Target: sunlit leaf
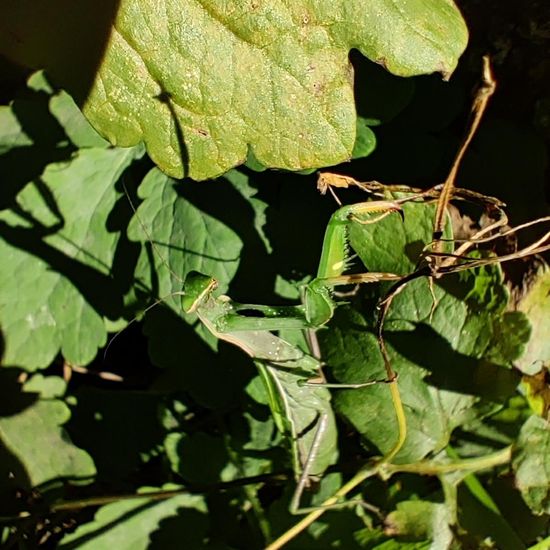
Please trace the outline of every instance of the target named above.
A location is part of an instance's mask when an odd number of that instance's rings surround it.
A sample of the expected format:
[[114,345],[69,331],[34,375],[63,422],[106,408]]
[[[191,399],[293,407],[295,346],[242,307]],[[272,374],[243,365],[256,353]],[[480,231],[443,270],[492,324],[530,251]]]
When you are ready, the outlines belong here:
[[529,286],[526,293],[522,298],[520,302],[519,309],[525,313],[532,325],[533,334],[528,344],[526,353],[518,362],[518,367],[527,374],[535,374],[545,365],[550,366],[550,338],[547,337],[550,332],[550,301],[548,298],[550,291],[550,268],[544,265],[538,271],[533,282]]
[[[398,5],[388,0],[332,2],[326,5],[304,0],[290,4],[257,2],[222,4],[211,2],[164,0],[161,5],[126,0],[108,7],[76,10],[64,0],[38,7],[24,1],[1,8],[0,53],[27,65],[45,67],[55,80],[77,95],[94,126],[114,144],[128,146],[143,140],[152,158],[168,174],[179,177],[185,174],[197,179],[214,177],[243,162],[250,147],[261,165],[296,170],[331,165],[349,159],[355,140],[355,112],[348,54],[353,47],[392,72],[403,76],[439,72],[449,78],[468,40],[464,20],[451,0],[416,1]],[[64,13],[63,26],[53,14]]]
[[[33,488],[52,483],[58,483],[62,480],[70,480],[88,482],[92,480],[96,472],[93,460],[89,454],[72,443],[64,427],[70,417],[70,409],[63,401],[47,396],[58,391],[52,389],[55,382],[54,377],[33,379],[21,393],[20,386],[13,386],[3,379],[2,406],[0,413],[0,453],[2,457],[2,480],[0,484],[2,507],[7,506],[12,500],[16,491],[28,491]],[[39,389],[42,395],[33,392]]]

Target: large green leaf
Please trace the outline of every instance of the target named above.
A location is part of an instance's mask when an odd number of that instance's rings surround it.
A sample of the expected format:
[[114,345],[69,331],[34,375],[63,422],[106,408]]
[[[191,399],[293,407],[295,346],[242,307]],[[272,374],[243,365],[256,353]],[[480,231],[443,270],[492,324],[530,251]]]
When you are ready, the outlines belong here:
[[[385,325],[385,335],[393,367],[399,374],[399,385],[408,422],[408,437],[398,457],[400,461],[415,461],[448,445],[452,430],[482,414],[494,399],[501,400],[515,390],[519,377],[509,369],[512,361],[521,355],[529,335],[529,323],[522,314],[507,315],[503,313],[508,297],[499,268],[491,267],[448,277],[434,288],[435,304],[427,280],[414,279],[393,300]],[[351,245],[371,271],[389,271],[404,275],[412,271],[425,244],[431,240],[433,209],[422,204],[410,204],[405,206],[405,222],[394,215],[372,225],[352,224],[350,234]],[[375,306],[379,291],[373,290],[370,299],[360,305],[360,311],[350,309],[337,311],[332,328],[322,338],[324,354],[334,376],[341,382],[359,383],[384,377],[383,365],[374,331]],[[335,397],[336,407],[363,436],[383,452],[389,451],[396,439],[395,413],[388,388],[382,384],[358,390],[340,391]],[[476,403],[487,403],[480,408],[474,407]]]
[[45,67],[54,78],[78,97],[94,126],[114,144],[128,146],[143,140],[152,158],[166,173],[178,177],[185,173],[196,179],[212,178],[245,161],[249,147],[258,161],[265,166],[296,170],[336,164],[349,158],[355,142],[355,113],[348,53],[353,47],[394,73],[405,76],[435,72],[450,76],[467,42],[467,28],[452,0],[414,0],[410,2],[345,0],[318,3],[306,0],[290,3],[253,1],[224,3],[211,0],[165,0],[160,3],[124,0],[98,9],[93,3],[76,8],[66,0],[59,0],[38,6],[28,1],[5,4],[0,10],[0,52],[26,65]]
[[[157,169],[153,169],[147,174],[139,188],[139,195],[143,200],[129,226],[128,233],[131,240],[140,240],[152,247],[152,254],[157,280],[155,292],[159,296],[166,296],[171,293],[180,291],[187,273],[193,270],[211,275],[220,283],[222,290],[226,289],[238,267],[242,243],[237,234],[230,228],[193,204],[192,197],[197,185],[189,180],[181,184],[168,177]],[[151,285],[151,254],[143,254],[136,269],[136,278],[142,281],[145,286]],[[174,298],[166,302],[173,304],[176,312],[181,313],[180,298]]]
[[[140,286],[148,291],[150,301],[160,298],[180,318],[194,322],[194,316],[184,315],[181,305],[181,292],[185,276],[191,271],[197,271],[213,276],[218,282],[222,291],[226,290],[239,265],[242,242],[235,231],[193,203],[198,188],[195,182],[187,181],[180,184],[156,169],[152,169],[145,177],[139,188],[139,196],[143,199],[128,228],[129,239],[143,241],[146,245],[136,267],[135,276]],[[152,358],[157,365],[169,366],[177,356],[179,363],[180,347],[184,334],[173,322],[171,328],[163,326],[163,322],[152,315],[147,317],[145,331],[150,338],[150,350]],[[205,338],[215,348],[215,341],[205,331],[201,331]],[[248,201],[250,192],[242,186],[242,191]],[[179,335],[168,336],[171,330],[180,331]],[[168,338],[172,341],[167,347],[164,341]]]
[[17,205],[0,213],[0,315],[5,342],[4,364],[23,366],[28,369],[43,368],[49,364],[60,350],[70,363],[82,365],[89,363],[106,341],[107,334],[103,317],[115,319],[121,315],[122,305],[112,298],[121,294],[112,277],[111,270],[119,235],[108,228],[107,220],[119,195],[113,186],[131,162],[142,153],[137,149],[117,149],[91,148],[81,150],[69,161],[48,165],[41,177],[26,185],[16,198]]

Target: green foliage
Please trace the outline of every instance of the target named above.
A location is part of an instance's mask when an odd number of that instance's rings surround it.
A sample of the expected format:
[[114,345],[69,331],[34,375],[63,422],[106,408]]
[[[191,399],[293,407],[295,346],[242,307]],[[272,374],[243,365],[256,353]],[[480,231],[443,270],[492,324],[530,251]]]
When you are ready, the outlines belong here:
[[550,363],[550,341],[542,335],[550,333],[550,304],[548,298],[550,291],[550,269],[542,265],[538,270],[526,293],[522,298],[520,304],[519,309],[524,312],[529,319],[533,328],[534,334],[530,341],[526,352],[520,359],[518,365],[525,374],[535,374],[544,369],[544,365]]
[[[397,459],[402,462],[412,462],[447,447],[453,429],[468,422],[486,410],[488,402],[499,401],[517,386],[520,377],[508,368],[521,353],[530,334],[506,322],[507,317],[503,312],[508,299],[499,268],[494,267],[448,277],[435,287],[432,296],[426,280],[414,280],[394,299],[386,324],[386,337],[393,366],[399,374],[399,382],[408,419],[409,436]],[[350,243],[370,270],[406,274],[412,271],[417,255],[431,239],[433,210],[422,204],[409,204],[404,207],[404,223],[395,217],[387,217],[368,229],[352,226]],[[355,383],[383,377],[383,363],[374,332],[374,310],[364,309],[368,314],[342,309],[333,324],[334,330],[329,331],[322,340],[328,361],[338,382]],[[383,385],[338,392],[335,398],[336,408],[357,430],[385,454],[394,445],[396,426],[392,413],[393,407]],[[517,322],[522,326],[528,324],[522,315]],[[372,291],[368,300],[374,300]]]
[[[395,74],[406,76],[436,72],[450,76],[467,42],[467,30],[459,12],[451,0],[417,0],[400,5],[388,0],[366,2],[345,0],[324,4],[303,0],[289,5],[279,2],[225,3],[165,0],[160,5],[124,0],[111,9],[96,10],[94,17],[81,17],[59,0],[40,10],[31,2],[3,6],[0,10],[0,51],[25,65],[46,67],[59,83],[78,96],[92,124],[115,145],[128,146],[144,140],[151,158],[167,173],[178,178],[185,174],[197,179],[213,178],[242,163],[250,150],[261,165],[292,170],[322,167],[349,159],[355,140],[355,114],[348,53],[354,47]],[[84,50],[75,52],[76,67],[68,60],[59,59],[59,48],[64,49],[67,31]],[[71,25],[60,27],[50,15],[58,10],[70,12]]]
[[417,540],[431,540],[433,545],[437,545],[442,548],[448,548],[453,538],[449,525],[453,520],[449,517],[449,510],[444,504],[424,501],[416,501],[412,500],[399,503],[396,510],[389,515],[387,519],[388,528],[393,535],[405,535]]
[[107,340],[107,332],[102,316],[114,318],[122,311],[119,304],[111,303],[102,290],[113,284],[110,273],[116,251],[119,235],[108,228],[107,220],[118,197],[115,185],[125,169],[136,157],[136,151],[132,149],[81,149],[66,161],[48,165],[38,180],[30,182],[16,196],[16,207],[2,213],[0,221],[5,231],[0,251],[3,260],[0,276],[3,328],[6,344],[5,363],[34,369],[47,367],[60,350],[67,361],[82,365],[89,363]]
[[[128,237],[132,240],[138,240],[144,243],[150,243],[156,263],[154,273],[160,274],[154,282],[150,280],[152,271],[150,263],[151,251],[144,248],[136,266],[135,277],[152,295],[167,296],[181,289],[185,275],[190,271],[197,270],[207,273],[218,280],[224,291],[237,271],[242,244],[238,235],[228,227],[193,204],[192,194],[197,191],[198,183],[188,182],[189,189],[180,194],[176,181],[154,168],[144,178],[139,188],[139,198],[144,199],[128,228]],[[175,314],[183,316],[180,299],[167,297],[166,303],[172,304]],[[172,245],[179,242],[179,246]]]
[[[182,545],[195,548],[203,547],[208,539],[207,532],[206,508],[203,499],[196,496],[180,495],[161,501],[155,502],[145,498],[136,498],[127,502],[122,501],[106,505],[99,510],[92,521],[82,526],[62,539],[59,549],[81,548],[86,549],[110,548],[131,549],[166,548],[172,545]],[[160,490],[153,488],[145,488],[140,492],[145,493]],[[159,532],[159,522],[164,524],[163,529]],[[163,487],[162,490],[169,490],[171,487]]]
[[[0,492],[4,543],[34,546],[45,540],[61,548],[261,548],[298,521],[286,511],[295,485],[289,448],[269,410],[263,383],[249,356],[206,332],[195,316],[183,314],[180,293],[185,276],[195,269],[218,279],[221,292],[242,303],[296,305],[300,285],[315,275],[324,229],[336,205],[316,192],[314,175],[267,171],[266,166],[295,170],[355,159],[336,170],[395,183],[406,172],[412,184],[438,183],[456,146],[450,135],[462,96],[460,80],[447,90],[437,79],[402,80],[361,59],[354,59],[357,76],[354,102],[347,58],[351,46],[398,74],[451,73],[464,46],[465,26],[451,1],[396,3],[348,3],[343,7],[295,4],[291,15],[277,4],[251,2],[243,13],[225,17],[212,3],[164,3],[165,10],[177,12],[166,29],[153,27],[154,17],[139,3],[122,2],[97,77],[82,88],[82,75],[59,53],[64,37],[56,37],[51,50],[37,51],[41,15],[52,34],[58,25],[37,8],[25,25],[19,50],[3,32],[0,47],[13,58],[47,66],[57,82],[65,82],[97,129],[117,145],[144,142],[157,168],[139,147],[113,147],[95,131],[68,94],[54,87],[38,72],[0,110],[0,167],[4,188],[0,205],[0,322],[3,366],[0,372]],[[439,278],[431,289],[425,277],[413,280],[394,299],[385,322],[385,337],[407,416],[408,438],[390,468],[364,481],[353,496],[369,504],[326,513],[287,546],[291,548],[360,548],[379,549],[529,547],[548,534],[548,412],[547,269],[541,268],[517,298],[500,266],[494,265]],[[338,421],[338,461],[304,503],[318,505],[370,461],[391,449],[396,439],[395,411],[387,384],[355,390],[330,390]],[[390,287],[386,283],[366,285],[352,296],[342,297],[329,327],[318,331],[326,377],[332,382],[358,383],[386,377],[375,331],[378,300]],[[350,224],[350,246],[358,256],[353,269],[411,274],[431,237],[434,207],[423,202],[404,205],[404,222],[394,215],[372,225]],[[184,17],[193,19],[197,43],[186,51],[168,46]],[[185,163],[196,179],[220,174],[247,158],[247,167],[201,183],[174,179]],[[0,9],[19,28],[25,4]],[[302,334],[290,329],[278,336],[303,348]],[[346,204],[365,197],[343,189],[338,195]],[[225,54],[236,51],[238,64],[227,71]],[[219,37],[200,49],[200,35]],[[369,26],[375,11],[383,18],[381,26]],[[67,19],[77,23],[80,16],[69,9]],[[109,336],[126,327],[106,348]],[[313,96],[309,88],[324,83]]]
[[516,453],[513,464],[516,475],[517,484],[527,503],[536,514],[550,513],[550,497],[549,493],[550,483],[550,455],[549,451],[550,445],[550,427],[547,420],[532,415],[527,421],[522,428],[517,442]]
[[92,457],[86,452],[74,446],[68,438],[63,425],[69,420],[71,412],[67,405],[61,398],[65,392],[63,381],[58,377],[37,375],[33,376],[21,389],[13,380],[8,384],[5,375],[1,393],[2,405],[2,415],[0,419],[0,435],[2,446],[0,455],[2,476],[0,487],[0,496],[3,513],[9,513],[15,491],[27,491],[48,484],[60,485],[63,479],[70,479],[74,481],[91,482],[96,474],[96,470]]

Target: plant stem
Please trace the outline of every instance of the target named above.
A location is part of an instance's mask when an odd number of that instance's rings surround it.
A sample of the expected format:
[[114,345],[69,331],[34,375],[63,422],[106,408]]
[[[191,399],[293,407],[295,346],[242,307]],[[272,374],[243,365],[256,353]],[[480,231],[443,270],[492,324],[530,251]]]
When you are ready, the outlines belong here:
[[[349,481],[344,485],[331,497],[322,503],[318,510],[312,512],[282,535],[271,544],[264,550],[278,550],[304,530],[326,512],[327,508],[335,504],[366,479],[383,471],[383,477],[388,478],[395,473],[404,472],[426,475],[436,475],[455,471],[468,470],[474,471],[491,468],[501,464],[508,463],[511,459],[511,447],[507,447],[499,451],[479,458],[466,459],[444,464],[427,461],[410,464],[389,464],[385,462],[386,457],[373,466],[367,467],[361,470]],[[395,456],[394,449],[386,456]]]
[[463,471],[467,470],[476,471],[490,468],[510,462],[511,458],[511,446],[510,446],[491,454],[476,458],[458,460],[453,462],[444,463],[440,463],[432,461],[422,461],[417,463],[405,464],[385,464],[383,467],[384,473],[388,473],[388,477],[398,472],[416,473],[422,475],[436,475],[458,471]]

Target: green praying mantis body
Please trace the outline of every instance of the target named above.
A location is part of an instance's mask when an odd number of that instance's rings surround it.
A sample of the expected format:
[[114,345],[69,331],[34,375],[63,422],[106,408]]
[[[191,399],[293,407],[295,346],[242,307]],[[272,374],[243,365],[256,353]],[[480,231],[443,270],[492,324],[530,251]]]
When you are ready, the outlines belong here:
[[[321,257],[316,278],[304,287],[304,305],[280,307],[234,303],[228,296],[213,297],[217,282],[211,277],[195,272],[188,273],[182,293],[182,309],[188,313],[196,313],[202,323],[217,338],[241,348],[255,361],[267,391],[269,404],[277,427],[286,438],[291,449],[294,472],[297,479],[297,489],[291,503],[291,511],[297,511],[301,493],[311,479],[320,478],[327,468],[337,460],[336,426],[330,400],[329,385],[324,383],[319,360],[305,353],[296,346],[276,336],[270,331],[288,329],[318,329],[331,319],[336,307],[331,290],[337,286],[384,280],[398,280],[401,276],[390,273],[373,273],[344,275],[348,262],[348,228],[350,223],[371,224],[394,212],[402,212],[398,201],[370,201],[341,207],[332,215],[326,229]],[[396,409],[400,431],[395,453],[405,438],[405,423],[394,374],[387,369],[387,379],[348,385],[336,384],[340,388],[358,388],[381,382],[389,382]],[[243,315],[243,310],[257,316]]]
[[[238,311],[244,307],[234,302],[227,296],[214,297],[213,293],[218,283],[212,278],[197,272],[190,272],[185,280],[182,304],[185,313],[195,313],[206,328],[217,338],[240,348],[253,358],[266,388],[269,404],[277,427],[290,444],[294,471],[297,479],[297,488],[291,504],[291,511],[297,512],[301,493],[311,480],[319,479],[328,467],[337,461],[337,433],[334,415],[331,407],[329,390],[321,384],[306,384],[307,380],[322,377],[320,361],[265,329],[257,328],[263,319],[239,315]],[[228,329],[227,324],[229,318],[232,329]]]
[[[290,443],[297,486],[290,508],[291,512],[298,512],[300,496],[311,479],[319,478],[337,459],[336,427],[328,387],[357,388],[381,382],[389,382],[399,427],[399,434],[393,451],[383,459],[388,460],[398,452],[406,437],[406,424],[394,373],[388,367],[386,380],[374,380],[352,385],[337,384],[332,385],[310,380],[322,378],[320,361],[273,334],[271,330],[319,328],[330,320],[336,306],[332,296],[332,288],[336,286],[384,280],[397,280],[401,276],[389,273],[369,273],[344,276],[349,252],[347,231],[350,223],[373,223],[393,212],[402,210],[396,201],[372,201],[340,207],[332,216],[326,230],[317,277],[305,287],[304,305],[284,307],[238,304],[226,296],[212,296],[217,284],[213,278],[196,272],[188,274],[184,286],[182,305],[185,312],[196,313],[202,323],[215,337],[241,348],[254,360],[267,390],[269,404],[277,427]],[[362,215],[376,213],[374,219],[365,220]],[[244,310],[259,315],[254,317],[243,315]]]

